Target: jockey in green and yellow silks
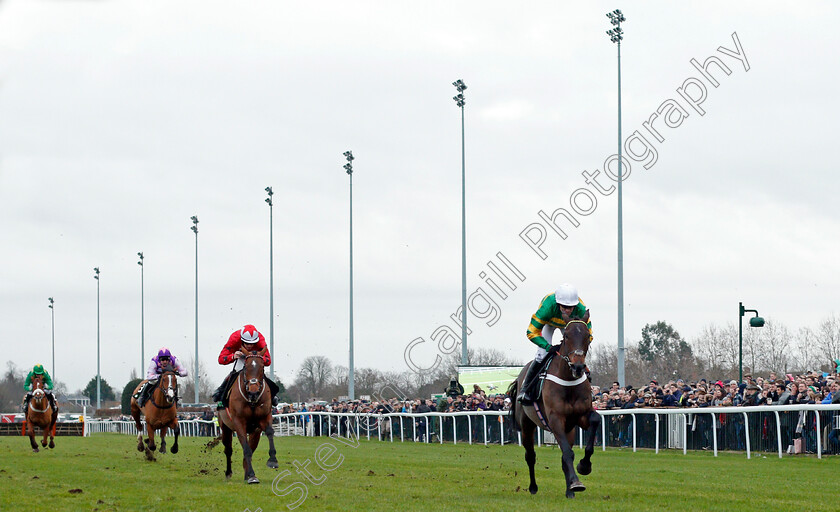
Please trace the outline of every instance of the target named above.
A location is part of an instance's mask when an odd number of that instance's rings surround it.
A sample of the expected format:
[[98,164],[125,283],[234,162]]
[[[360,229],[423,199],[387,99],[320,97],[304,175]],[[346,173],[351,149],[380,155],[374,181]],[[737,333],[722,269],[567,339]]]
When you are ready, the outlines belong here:
[[[524,380],[518,399],[523,404],[530,404],[533,400],[530,393],[546,355],[552,346],[552,338],[556,329],[560,329],[562,335],[568,320],[583,318],[587,310],[585,304],[580,299],[576,288],[569,284],[562,284],[555,292],[543,298],[537,311],[532,317],[527,330],[527,338],[538,347],[534,363],[532,363]],[[591,336],[592,329],[591,322],[586,322]]]

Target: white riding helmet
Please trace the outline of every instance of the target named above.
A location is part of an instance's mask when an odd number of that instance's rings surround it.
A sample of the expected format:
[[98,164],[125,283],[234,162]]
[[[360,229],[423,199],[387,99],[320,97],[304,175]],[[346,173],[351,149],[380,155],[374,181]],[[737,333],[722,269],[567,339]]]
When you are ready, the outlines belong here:
[[579,302],[578,290],[572,285],[565,282],[558,287],[555,293],[555,298],[557,303],[564,306],[577,306]]

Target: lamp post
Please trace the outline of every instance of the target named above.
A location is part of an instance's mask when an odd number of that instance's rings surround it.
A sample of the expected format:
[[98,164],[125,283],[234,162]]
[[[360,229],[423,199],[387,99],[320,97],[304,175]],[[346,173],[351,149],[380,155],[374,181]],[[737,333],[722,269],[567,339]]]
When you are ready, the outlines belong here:
[[194,403],[199,403],[199,397],[198,344],[198,230],[197,226],[199,222],[197,216],[191,216],[191,220],[193,224],[190,229],[194,232],[195,236],[195,356],[194,379]]
[[137,262],[141,269],[141,363],[139,376],[143,379],[144,359],[144,289],[144,257],[143,252],[138,252],[139,261]]
[[623,266],[623,230],[622,207],[622,150],[621,95],[620,45],[623,38],[623,32],[621,28],[621,22],[625,21],[625,16],[617,9],[606,14],[615,28],[606,32],[612,42],[617,44],[618,52],[618,187],[618,209],[617,230],[618,234],[617,247],[617,266],[618,326],[617,379],[622,387],[625,383],[625,358],[624,335]]
[[745,309],[742,302],[739,302],[739,383],[743,382],[743,345],[742,320],[746,312],[751,312],[756,314],[749,321],[750,327],[763,327],[765,323],[764,318],[758,316],[758,311],[753,309]]
[[349,150],[343,153],[347,162],[343,167],[349,176],[350,212],[350,244],[349,248],[350,266],[350,270],[349,279],[350,283],[349,332],[349,360],[348,383],[348,396],[350,400],[354,400],[354,359],[353,318],[353,248],[352,195],[352,177],[353,171],[352,162],[354,158],[352,151]]
[[94,277],[97,282],[97,373],[96,377],[97,389],[97,410],[101,409],[101,387],[100,364],[100,280],[99,276],[100,272],[99,268],[95,266],[94,270],[95,274]]
[[[274,356],[274,325],[273,302],[273,219],[273,191],[271,186],[264,188],[268,196],[265,200],[270,209],[270,353]],[[274,365],[272,365],[270,369],[271,377],[274,381],[275,377]]]
[[465,100],[464,91],[468,88],[460,78],[451,84],[457,89],[458,93],[453,99],[461,110],[462,168],[462,306],[461,311],[462,315],[462,344],[461,365],[468,365],[467,338],[467,320],[466,289],[466,249],[465,226],[465,135],[464,126],[465,118],[464,114]]
[[55,347],[54,338],[54,300],[52,296],[48,298],[49,303],[49,307],[51,310],[51,320],[52,342],[52,378],[55,379],[55,356],[54,345]]

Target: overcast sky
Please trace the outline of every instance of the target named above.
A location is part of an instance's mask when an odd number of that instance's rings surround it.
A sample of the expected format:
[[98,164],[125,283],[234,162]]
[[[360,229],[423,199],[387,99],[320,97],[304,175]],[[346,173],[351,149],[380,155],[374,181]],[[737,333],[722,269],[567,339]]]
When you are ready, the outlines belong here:
[[[500,349],[523,362],[536,352],[524,332],[540,300],[561,282],[574,282],[591,311],[596,344],[617,344],[617,193],[603,193],[581,175],[586,170],[605,192],[617,184],[604,174],[604,161],[617,150],[616,46],[607,37],[609,9],[623,9],[622,114],[625,139],[638,130],[657,151],[657,161],[647,169],[634,159],[624,185],[625,334],[628,342],[638,340],[644,324],[664,319],[690,339],[707,323],[736,322],[738,301],[791,328],[813,325],[838,310],[840,235],[837,149],[838,3],[602,2],[368,2],[49,1],[3,0],[0,7],[0,355],[23,368],[42,362],[51,370],[49,296],[55,297],[55,377],[75,391],[96,374],[96,284],[93,267],[101,269],[101,375],[120,389],[140,364],[141,278],[136,252],[145,252],[145,364],[157,348],[167,345],[184,361],[194,353],[195,240],[189,216],[199,216],[199,352],[215,385],[227,371],[215,361],[230,332],[249,322],[269,332],[269,212],[263,188],[274,187],[275,365],[288,385],[305,356],[322,355],[347,365],[349,330],[349,196],[342,152],[353,149],[355,365],[403,372],[406,345],[422,336],[411,357],[417,367],[430,366],[439,350],[431,332],[450,320],[461,299],[461,121],[451,82],[463,78],[466,90],[467,293],[482,289],[501,312],[483,319],[471,315],[469,346]],[[535,222],[544,226],[543,259],[519,235]],[[560,208],[571,211],[579,226],[558,217],[565,241],[540,218]],[[692,64],[716,56],[731,73],[709,64],[716,88]],[[491,260],[517,285],[513,291],[487,268]],[[684,94],[706,98],[695,110],[678,91],[688,79]],[[675,128],[653,114],[669,104]],[[524,282],[500,265],[499,252],[519,271]]]

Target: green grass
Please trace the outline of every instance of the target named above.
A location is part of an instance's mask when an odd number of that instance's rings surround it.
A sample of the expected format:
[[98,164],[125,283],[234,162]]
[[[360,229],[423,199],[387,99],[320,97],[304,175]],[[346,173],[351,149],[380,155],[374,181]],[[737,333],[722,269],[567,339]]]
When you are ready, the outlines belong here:
[[[743,454],[725,453],[716,458],[710,453],[652,452],[611,449],[594,453],[592,474],[581,478],[588,489],[573,500],[565,500],[559,449],[546,447],[537,449],[537,482],[541,488],[535,497],[527,493],[528,477],[522,448],[514,446],[392,444],[361,440],[356,448],[325,438],[278,438],[279,471],[266,468],[267,444],[263,439],[255,458],[255,469],[261,485],[244,485],[239,445],[234,448],[233,479],[225,481],[221,444],[209,452],[202,451],[207,438],[182,438],[179,454],[157,454],[157,462],[148,462],[135,450],[136,438],[127,435],[101,434],[88,438],[58,437],[56,449],[32,453],[25,437],[0,437],[0,510],[77,510],[232,511],[282,511],[300,495],[296,490],[283,497],[272,492],[272,480],[286,469],[292,473],[274,486],[279,492],[296,481],[305,481],[296,471],[292,461],[311,461],[309,469],[315,478],[323,478],[320,486],[307,482],[308,496],[297,510],[422,510],[426,511],[563,510],[611,511],[636,510],[690,511],[789,510],[838,510],[837,458],[822,459],[802,456],[779,459],[775,454],[759,455],[748,461]],[[315,464],[316,449],[327,442],[338,448],[325,462],[339,467],[327,473]],[[70,489],[81,489],[81,493],[71,494]]]

